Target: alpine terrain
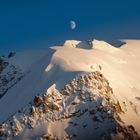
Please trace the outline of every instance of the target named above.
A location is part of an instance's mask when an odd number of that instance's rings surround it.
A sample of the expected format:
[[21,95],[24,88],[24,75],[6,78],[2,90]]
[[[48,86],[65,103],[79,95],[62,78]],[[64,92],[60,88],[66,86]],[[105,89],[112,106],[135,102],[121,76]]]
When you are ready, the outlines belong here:
[[140,40],[125,40],[109,43],[102,41],[93,39],[86,41],[66,40],[63,46],[54,46],[41,50],[35,50],[16,52],[17,53],[11,52],[8,57],[4,56],[0,57],[0,140],[80,140],[140,140],[140,73]]

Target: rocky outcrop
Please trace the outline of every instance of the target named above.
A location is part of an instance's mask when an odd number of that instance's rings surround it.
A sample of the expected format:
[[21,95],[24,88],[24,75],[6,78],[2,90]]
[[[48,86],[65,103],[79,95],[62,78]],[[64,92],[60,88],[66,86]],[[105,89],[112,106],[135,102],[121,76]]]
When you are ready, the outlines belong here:
[[8,58],[9,58],[13,57],[16,53],[15,52],[11,52],[8,54]]
[[8,64],[8,62],[4,61],[3,57],[0,57],[0,73],[5,69]]
[[20,81],[23,76],[22,71],[14,66],[10,64],[6,61],[2,60],[4,61],[0,62],[0,99],[8,90],[9,89],[13,86],[19,81]]
[[[21,134],[25,132],[23,131],[28,129],[28,131],[36,129],[38,126],[38,122],[45,121],[48,126],[48,131],[43,134],[40,138],[41,140],[66,139],[64,140],[73,139],[88,139],[86,140],[95,139],[114,139],[131,140],[129,139],[135,140],[139,139],[139,137],[133,126],[127,126],[121,121],[120,114],[125,112],[121,107],[119,101],[115,97],[112,89],[109,85],[109,83],[107,80],[100,72],[96,71],[91,73],[83,74],[72,80],[69,84],[65,85],[61,91],[57,90],[54,85],[48,89],[46,93],[42,96],[36,96],[31,104],[24,108],[18,112],[11,118],[10,118],[0,126],[0,132],[1,138],[12,138]],[[50,129],[57,129],[58,122],[60,126],[63,126],[61,132],[65,131],[66,134],[60,136],[59,134],[55,134]],[[64,127],[65,124],[67,124],[65,128]]]

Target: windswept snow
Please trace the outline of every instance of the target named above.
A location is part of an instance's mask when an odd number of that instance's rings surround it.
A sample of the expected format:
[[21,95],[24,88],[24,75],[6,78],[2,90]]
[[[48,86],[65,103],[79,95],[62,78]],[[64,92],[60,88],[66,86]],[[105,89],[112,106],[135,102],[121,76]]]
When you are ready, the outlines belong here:
[[[46,55],[41,58],[36,64],[32,66],[29,73],[19,82],[12,88],[8,90],[8,91],[2,99],[0,99],[0,114],[1,112],[0,118],[0,122],[4,121],[5,120],[11,115],[13,114],[20,109],[26,105],[32,100],[34,96],[42,92],[43,88],[45,91],[50,85],[52,83],[47,83],[47,81],[50,82],[49,81],[45,75],[46,75],[45,70],[46,67],[49,63],[51,59],[52,55],[55,52],[52,50],[48,50],[47,52],[46,50]],[[26,56],[25,57],[26,59]]]
[[16,55],[15,55],[9,59],[9,62],[14,65],[20,67],[20,69],[24,72],[25,72],[31,68],[31,66],[32,66],[44,56],[46,55],[46,50],[28,50],[30,51],[17,52]]
[[64,43],[64,47],[78,48],[88,49],[92,49],[93,47],[92,41],[90,40],[86,41],[82,41],[70,40],[66,40]]
[[9,89],[5,96],[0,100],[0,122],[3,122],[16,112],[33,100],[34,96],[38,94],[43,94],[51,86],[55,84],[57,89],[59,90],[71,80],[77,76],[83,73],[87,73],[91,72],[100,71],[108,80],[115,96],[120,102],[121,107],[127,111],[121,117],[126,124],[132,124],[140,135],[140,125],[139,127],[140,120],[140,106],[139,102],[140,96],[140,54],[140,40],[123,40],[124,44],[119,48],[113,46],[104,41],[95,40],[85,41],[79,41],[69,40],[64,43],[64,46],[55,46],[43,51],[30,51],[17,53],[15,56],[9,59],[9,62],[17,66],[25,72],[25,77],[13,87]]

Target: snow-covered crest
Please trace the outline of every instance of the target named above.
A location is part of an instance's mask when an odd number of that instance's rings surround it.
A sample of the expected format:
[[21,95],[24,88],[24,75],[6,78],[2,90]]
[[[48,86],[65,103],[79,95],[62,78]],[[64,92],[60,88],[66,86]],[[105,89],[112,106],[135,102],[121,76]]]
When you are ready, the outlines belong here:
[[[29,102],[33,100],[34,97],[39,94],[43,94],[47,89],[53,85],[55,85],[57,90],[61,90],[63,86],[76,77],[82,74],[98,71],[102,73],[108,80],[113,90],[114,95],[120,103],[121,107],[125,110],[125,114],[121,116],[122,120],[128,125],[132,124],[139,133],[140,133],[139,123],[140,121],[139,113],[140,114],[139,108],[140,108],[139,102],[140,92],[140,87],[139,83],[140,79],[139,73],[140,69],[140,47],[140,41],[134,40],[123,40],[127,44],[123,44],[120,48],[116,48],[113,46],[103,41],[94,40],[84,41],[69,41],[71,40],[65,42],[64,46],[60,47],[61,46],[52,47],[47,50],[41,51],[31,51],[27,52],[15,53],[17,54],[7,61],[12,65],[21,70],[21,72],[24,76],[21,80],[7,90],[6,94],[0,99],[0,122],[4,121],[16,112],[25,106],[29,104]],[[12,70],[7,67],[10,71]]]

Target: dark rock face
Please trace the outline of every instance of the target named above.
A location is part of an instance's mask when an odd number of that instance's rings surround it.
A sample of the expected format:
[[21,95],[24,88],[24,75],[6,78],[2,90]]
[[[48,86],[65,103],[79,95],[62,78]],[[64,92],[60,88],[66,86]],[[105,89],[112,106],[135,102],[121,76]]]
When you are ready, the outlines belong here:
[[0,58],[0,73],[5,69],[8,64],[8,62],[4,61],[4,60],[1,56]]
[[116,127],[113,131],[112,136],[112,138],[118,140],[116,139],[127,140],[139,140],[140,138],[138,134],[135,130],[135,129],[132,125],[128,126],[120,125],[122,124],[117,123]]
[[15,52],[11,52],[8,54],[8,58],[9,58],[13,57],[16,53]]

